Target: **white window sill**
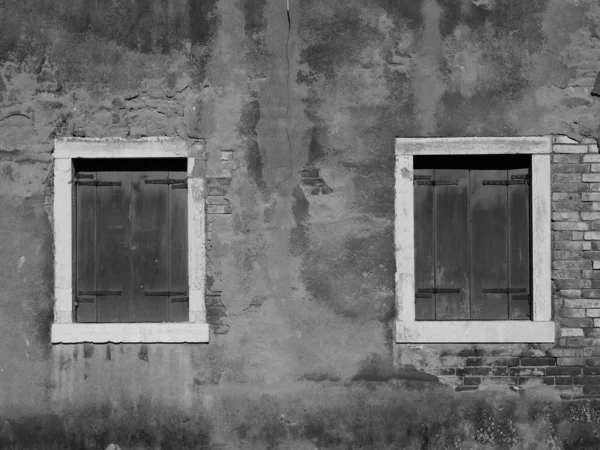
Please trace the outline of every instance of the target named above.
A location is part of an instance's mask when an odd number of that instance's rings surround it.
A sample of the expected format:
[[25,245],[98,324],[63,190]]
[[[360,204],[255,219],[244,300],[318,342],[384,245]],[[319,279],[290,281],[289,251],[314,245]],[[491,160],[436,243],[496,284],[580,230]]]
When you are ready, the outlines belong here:
[[172,323],[56,323],[52,325],[51,334],[52,343],[72,344],[77,343],[196,343],[205,343],[209,341],[209,325],[201,323],[176,322]]
[[429,321],[407,322],[396,321],[396,343],[555,343],[555,323],[551,321]]

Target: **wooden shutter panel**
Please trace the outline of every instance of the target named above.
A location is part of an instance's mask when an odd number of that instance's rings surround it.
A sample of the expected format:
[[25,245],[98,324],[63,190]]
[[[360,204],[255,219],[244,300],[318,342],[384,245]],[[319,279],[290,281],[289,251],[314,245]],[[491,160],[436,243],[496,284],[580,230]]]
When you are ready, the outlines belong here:
[[168,243],[169,232],[168,213],[168,192],[170,188],[167,171],[155,172],[132,172],[132,252],[133,276],[133,321],[138,322],[159,322],[168,321],[169,314]]
[[434,189],[431,181],[433,177],[433,169],[414,169],[414,201],[415,257],[415,320],[435,320],[435,292],[419,292],[419,290],[433,290],[435,286],[434,267],[435,263],[434,254]]
[[[496,320],[503,320],[508,318],[508,263],[507,222],[507,170],[471,170],[471,177],[471,288],[471,320],[478,320],[489,319]],[[493,184],[500,181],[504,184]]]
[[96,231],[97,259],[97,282],[98,322],[126,322],[131,320],[130,297],[131,274],[129,249],[131,232],[130,215],[130,182],[131,176],[129,172],[99,172],[97,174],[98,185],[96,189],[97,200]]
[[470,315],[469,278],[469,170],[436,169],[434,173],[435,211],[435,258],[436,320],[468,320]]
[[189,321],[188,261],[187,190],[187,172],[170,171],[169,178],[176,181],[168,191],[168,207],[169,233],[168,237],[169,247],[169,287],[171,292],[178,293],[183,292],[183,295],[176,294],[170,296],[169,315],[169,320],[173,322]]
[[508,254],[509,260],[508,264],[509,270],[509,319],[531,319],[530,256],[530,203],[529,199],[530,185],[525,178],[529,177],[529,169],[509,169],[508,176],[510,183],[508,187],[508,223],[509,249]]
[[[76,177],[75,189],[76,203],[76,257],[75,265],[76,277],[75,300],[75,322],[97,322],[97,300],[95,295],[83,295],[83,293],[96,292],[96,264],[97,260],[96,245],[96,187],[92,184],[95,179],[95,172],[79,172]],[[77,179],[89,183],[77,185]]]

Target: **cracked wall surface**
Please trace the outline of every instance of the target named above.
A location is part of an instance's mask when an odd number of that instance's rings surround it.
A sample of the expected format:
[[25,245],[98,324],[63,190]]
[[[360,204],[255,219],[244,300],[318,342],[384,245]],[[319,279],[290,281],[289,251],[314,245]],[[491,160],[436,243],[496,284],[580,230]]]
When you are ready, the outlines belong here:
[[[488,358],[501,359],[516,389],[521,376],[541,385],[553,360],[572,357],[555,349],[578,341],[557,341],[556,346],[406,346],[394,344],[394,138],[418,136],[479,136],[566,135],[578,142],[600,138],[600,100],[589,95],[600,67],[600,6],[594,0],[331,0],[290,0],[290,29],[284,2],[272,0],[33,0],[26,2],[0,2],[0,327],[0,404],[24,417],[57,409],[91,408],[98,417],[116,417],[131,406],[144,421],[155,420],[159,411],[203,410],[208,417],[199,417],[199,445],[227,445],[234,426],[237,441],[265,449],[293,440],[331,449],[378,439],[377,445],[418,445],[445,422],[432,420],[429,432],[416,431],[405,441],[392,431],[393,423],[370,422],[378,414],[402,414],[389,403],[369,407],[367,391],[380,399],[389,391],[438,388],[444,392],[498,365]],[[206,179],[207,227],[207,316],[212,331],[209,345],[51,345],[48,340],[52,314],[51,166],[54,137],[138,137],[177,136],[191,143],[202,140],[205,150],[196,169]],[[474,428],[455,434],[461,442],[500,442],[494,426],[471,422]],[[540,421],[560,435],[556,445],[575,439],[560,422],[540,413]],[[367,408],[369,425],[360,425],[359,415],[336,420],[350,403],[352,412]],[[547,358],[544,373],[526,364],[528,358]],[[92,442],[68,441],[72,449],[110,443],[101,439]],[[561,393],[579,393],[572,385],[551,391],[550,402]],[[11,431],[0,427],[0,436],[20,436],[16,418]],[[63,437],[85,424],[65,421]],[[184,417],[171,442],[188,434]],[[504,430],[508,419],[492,414],[490,420]],[[304,396],[307,414],[295,409],[298,396]],[[533,423],[513,412],[510,423]],[[148,442],[167,442],[146,430]],[[545,407],[532,400],[533,416]],[[521,442],[526,440],[524,432],[510,431]],[[253,407],[265,412],[263,418],[254,417]],[[143,432],[129,442],[144,442]],[[231,420],[238,408],[243,419]],[[420,401],[409,395],[410,406]]]

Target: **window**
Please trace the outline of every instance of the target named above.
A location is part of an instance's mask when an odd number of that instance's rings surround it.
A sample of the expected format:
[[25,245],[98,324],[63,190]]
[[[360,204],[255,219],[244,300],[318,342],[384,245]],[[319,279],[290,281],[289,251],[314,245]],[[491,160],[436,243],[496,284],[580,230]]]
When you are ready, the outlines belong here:
[[450,138],[396,139],[396,296],[398,312],[397,342],[483,342],[554,342],[554,324],[551,320],[550,239],[550,163],[551,137],[527,137],[523,138]]
[[202,146],[189,147],[180,139],[151,138],[135,141],[116,139],[62,139],[55,142],[54,166],[55,302],[55,322],[52,328],[52,343],[94,342],[208,342],[204,299],[204,221],[203,180],[194,174],[194,163]]
[[130,159],[114,159],[108,160],[74,159],[75,224],[74,228],[76,257],[75,263],[74,322],[179,322],[188,320],[187,239],[187,194],[186,159],[152,159],[137,161]]

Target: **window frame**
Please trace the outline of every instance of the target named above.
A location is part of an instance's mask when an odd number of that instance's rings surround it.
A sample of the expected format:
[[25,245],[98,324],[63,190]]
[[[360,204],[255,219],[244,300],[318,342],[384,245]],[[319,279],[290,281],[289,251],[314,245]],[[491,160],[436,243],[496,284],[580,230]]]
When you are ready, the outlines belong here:
[[[53,159],[54,190],[53,209],[54,245],[54,321],[51,328],[51,342],[64,344],[89,342],[96,343],[203,343],[209,341],[209,326],[206,319],[205,292],[205,240],[206,236],[205,221],[204,180],[197,166],[197,159],[202,157],[203,146],[199,142],[189,146],[184,140],[177,138],[152,137],[133,140],[117,138],[56,138]],[[76,158],[187,158],[188,252],[189,322],[131,323],[74,323],[73,298],[74,275],[73,266],[73,179],[75,173],[72,160]]]
[[[396,343],[555,343],[555,324],[552,320],[551,267],[551,168],[552,136],[529,136],[524,137],[464,137],[442,138],[396,138],[395,149],[395,250],[396,267],[395,288],[397,316],[396,323]],[[519,320],[415,321],[415,266],[413,156],[422,155],[490,155],[495,154],[531,154],[532,254],[532,321]]]

